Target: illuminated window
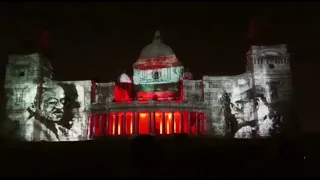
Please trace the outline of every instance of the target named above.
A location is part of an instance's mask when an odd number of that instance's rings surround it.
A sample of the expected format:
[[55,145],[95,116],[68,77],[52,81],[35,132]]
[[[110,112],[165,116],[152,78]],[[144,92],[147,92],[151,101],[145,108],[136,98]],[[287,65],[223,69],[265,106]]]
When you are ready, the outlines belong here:
[[155,70],[157,71],[153,71],[152,73],[152,77],[154,80],[158,80],[159,79],[161,75],[159,71]]
[[17,95],[16,103],[18,104],[22,104],[23,102],[23,93],[19,93],[18,97]]
[[27,67],[23,66],[12,66],[11,69],[11,76],[16,77],[21,77],[25,76],[25,69],[27,69]]
[[139,113],[139,134],[149,134],[149,113]]
[[34,76],[32,75],[36,74],[36,70],[34,68],[30,67],[28,69],[28,76]]
[[13,121],[13,125],[14,129],[19,129],[20,125],[19,121]]

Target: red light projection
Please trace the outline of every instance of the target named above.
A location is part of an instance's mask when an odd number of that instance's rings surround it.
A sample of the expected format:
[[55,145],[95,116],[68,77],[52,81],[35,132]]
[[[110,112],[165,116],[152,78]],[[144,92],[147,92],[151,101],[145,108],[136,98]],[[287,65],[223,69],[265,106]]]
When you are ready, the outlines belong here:
[[206,123],[206,119],[204,113],[196,112],[163,112],[159,111],[157,112],[128,112],[124,113],[124,112],[105,114],[95,115],[90,115],[90,128],[89,133],[90,137],[104,136],[109,135],[122,135],[145,134],[170,135],[175,134],[195,134],[193,135],[205,134],[207,130]]
[[185,100],[184,93],[184,89],[182,81],[181,80],[179,84],[180,92],[180,100]]
[[116,102],[120,102],[129,101],[131,99],[129,95],[128,90],[121,87],[122,86],[115,85],[114,92],[114,98]]
[[165,91],[161,92],[138,92],[137,95],[139,101],[150,100],[156,100],[153,98],[157,97],[157,100],[167,100],[174,97],[177,97],[176,92],[172,91]]
[[148,119],[150,115],[146,113],[139,113],[139,134],[149,134],[149,123]]
[[182,66],[182,64],[174,55],[172,56],[157,57],[147,58],[140,58],[134,63],[133,68],[142,70],[153,69],[167,68],[174,67]]

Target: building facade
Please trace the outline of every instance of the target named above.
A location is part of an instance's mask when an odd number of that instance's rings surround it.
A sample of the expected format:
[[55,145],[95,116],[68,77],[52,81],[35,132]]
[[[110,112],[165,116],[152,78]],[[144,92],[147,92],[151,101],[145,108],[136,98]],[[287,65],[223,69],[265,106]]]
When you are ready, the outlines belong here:
[[183,134],[198,135],[206,135],[235,138],[260,138],[271,137],[282,132],[285,126],[290,120],[290,112],[292,101],[292,92],[290,63],[286,45],[262,46],[252,46],[247,54],[246,73],[234,76],[205,76],[201,79],[194,80],[191,72],[186,70],[171,48],[163,43],[159,31],[157,31],[152,43],[143,48],[138,59],[133,65],[133,78],[123,72],[115,82],[105,83],[97,83],[91,80],[83,81],[55,81],[51,79],[52,69],[49,62],[39,54],[19,55],[10,55],[7,67],[5,83],[6,101],[6,127],[12,126],[18,139],[30,141],[76,141],[92,139],[103,136],[129,136],[142,134],[161,135]]

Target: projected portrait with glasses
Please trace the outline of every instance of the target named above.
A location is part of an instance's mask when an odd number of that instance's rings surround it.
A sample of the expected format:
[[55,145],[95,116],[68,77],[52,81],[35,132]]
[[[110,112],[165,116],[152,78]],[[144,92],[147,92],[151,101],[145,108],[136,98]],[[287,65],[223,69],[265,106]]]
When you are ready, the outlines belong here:
[[[231,135],[235,138],[247,139],[260,137],[260,138],[272,136],[276,131],[279,126],[279,117],[276,116],[271,109],[264,95],[264,89],[260,86],[255,86],[254,88],[250,88],[246,89],[234,88],[231,94],[225,94],[223,102],[224,103],[226,124],[227,124],[227,129]],[[228,96],[228,98],[225,97]]]

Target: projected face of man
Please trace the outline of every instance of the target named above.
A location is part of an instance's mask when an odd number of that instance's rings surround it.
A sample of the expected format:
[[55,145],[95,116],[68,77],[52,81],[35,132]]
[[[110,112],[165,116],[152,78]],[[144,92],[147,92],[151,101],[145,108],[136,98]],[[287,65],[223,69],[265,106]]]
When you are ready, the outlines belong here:
[[[238,122],[239,128],[235,135],[236,138],[252,138],[252,130],[257,130],[260,136],[268,136],[271,128],[272,121],[268,118],[269,110],[268,106],[266,104],[264,98],[260,97],[253,98],[252,94],[247,93],[251,91],[246,91],[248,92],[234,94],[231,98],[231,102],[230,106],[231,110],[231,114],[233,114]],[[253,122],[251,124],[248,122]]]
[[249,121],[258,120],[258,121],[266,119],[268,114],[269,114],[269,110],[263,99],[261,97],[251,98],[245,95],[235,95],[231,97],[231,102],[230,106],[231,110],[231,114],[233,114],[238,122],[239,123],[246,122],[244,121]]
[[231,110],[231,115],[232,113],[235,117],[238,123],[242,123],[246,121],[249,121],[254,119],[253,113],[255,108],[254,109],[253,101],[242,97],[239,95],[233,95],[231,98],[230,108]]
[[42,117],[46,118],[48,120],[52,121],[56,121],[56,122],[61,120],[63,113],[64,110],[63,110],[65,102],[65,97],[63,89],[59,86],[55,86],[51,88],[46,90],[45,91],[43,94],[43,100],[41,105],[42,113]]

